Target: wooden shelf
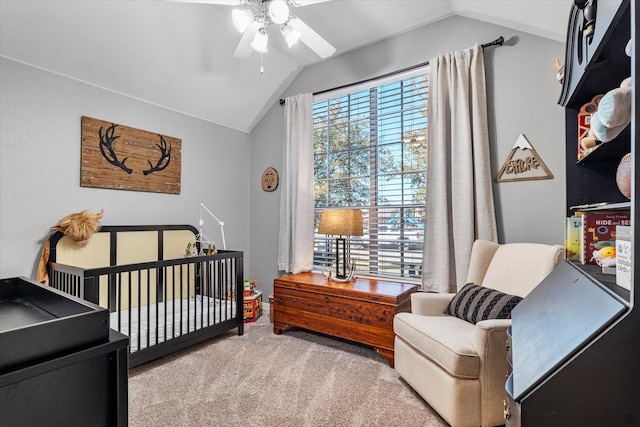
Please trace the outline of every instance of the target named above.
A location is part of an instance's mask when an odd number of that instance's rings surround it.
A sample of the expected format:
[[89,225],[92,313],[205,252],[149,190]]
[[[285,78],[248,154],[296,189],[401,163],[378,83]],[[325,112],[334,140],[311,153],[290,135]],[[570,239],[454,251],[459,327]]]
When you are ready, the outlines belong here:
[[593,165],[598,166],[602,163],[607,163],[607,167],[612,167],[608,163],[614,162],[613,166],[617,168],[617,163],[619,163],[623,156],[630,152],[631,148],[630,139],[631,127],[627,126],[623,132],[615,139],[609,142],[603,143],[598,146],[590,153],[581,159],[576,161],[576,164],[581,165]]
[[631,207],[631,201],[625,201],[627,202],[606,203],[596,203],[589,205],[571,206],[570,209],[572,210],[586,212],[605,211],[609,211],[613,210],[618,211],[630,211]]

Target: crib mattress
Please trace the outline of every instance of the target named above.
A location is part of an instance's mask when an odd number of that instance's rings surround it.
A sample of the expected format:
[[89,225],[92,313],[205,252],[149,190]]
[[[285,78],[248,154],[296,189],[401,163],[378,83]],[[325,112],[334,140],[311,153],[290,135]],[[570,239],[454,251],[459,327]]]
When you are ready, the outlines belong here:
[[110,327],[130,337],[130,352],[141,350],[169,340],[234,318],[237,314],[235,301],[202,296],[193,296],[191,297],[138,307],[127,310],[117,311],[110,314]]

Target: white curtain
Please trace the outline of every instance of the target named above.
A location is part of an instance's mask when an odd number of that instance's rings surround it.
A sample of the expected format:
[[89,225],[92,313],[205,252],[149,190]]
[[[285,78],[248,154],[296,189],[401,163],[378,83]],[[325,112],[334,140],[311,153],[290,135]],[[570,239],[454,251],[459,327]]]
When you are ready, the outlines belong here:
[[314,217],[313,172],[313,124],[312,120],[313,94],[306,93],[285,98],[285,144],[283,158],[282,185],[280,207],[279,246],[278,266],[280,271],[291,273],[297,273],[312,270],[313,264]]
[[484,239],[497,242],[497,236],[490,164],[484,62],[482,49],[478,44],[469,49],[444,54],[430,60],[430,84],[428,108],[429,134],[426,191],[425,245],[423,259],[423,288],[439,292],[455,292],[465,284],[472,245],[475,239]]

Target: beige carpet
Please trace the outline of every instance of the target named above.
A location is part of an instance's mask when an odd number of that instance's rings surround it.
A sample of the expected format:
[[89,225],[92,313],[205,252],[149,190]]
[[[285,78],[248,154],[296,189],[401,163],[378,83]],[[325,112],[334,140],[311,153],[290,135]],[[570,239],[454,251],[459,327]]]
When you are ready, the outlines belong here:
[[280,335],[275,335],[267,313],[254,324],[246,324],[244,336],[231,333],[131,370],[129,381],[129,421],[131,426],[282,426],[443,426],[447,425],[432,409],[401,380],[385,359],[370,348],[298,329],[291,329]]

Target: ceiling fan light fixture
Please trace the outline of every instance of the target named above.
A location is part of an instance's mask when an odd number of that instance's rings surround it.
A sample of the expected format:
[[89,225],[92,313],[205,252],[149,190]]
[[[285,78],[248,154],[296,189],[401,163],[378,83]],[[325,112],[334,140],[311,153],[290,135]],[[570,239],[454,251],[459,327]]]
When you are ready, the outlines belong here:
[[280,30],[289,48],[290,48],[297,43],[301,36],[301,33],[288,25],[286,23],[280,27]]
[[327,58],[333,55],[336,50],[332,45],[299,18],[291,13],[291,8],[310,4],[326,2],[331,0],[173,0],[177,1],[188,1],[230,5],[234,3],[239,6],[246,6],[245,9],[237,8],[232,11],[234,26],[243,34],[233,54],[233,58],[244,59],[249,58],[254,50],[263,53],[268,52],[268,30],[271,25],[277,25],[289,48],[299,41],[308,47],[321,58]]
[[289,18],[289,8],[287,4],[284,0],[272,0],[268,6],[268,10],[269,16],[273,23],[280,25],[285,23]]
[[244,33],[249,26],[256,20],[252,11],[245,9],[246,10],[238,9],[234,9],[232,13],[232,17],[233,21],[235,27],[239,32]]
[[265,28],[261,28],[256,34],[253,40],[250,45],[253,49],[259,52],[264,53],[268,52],[268,35]]

